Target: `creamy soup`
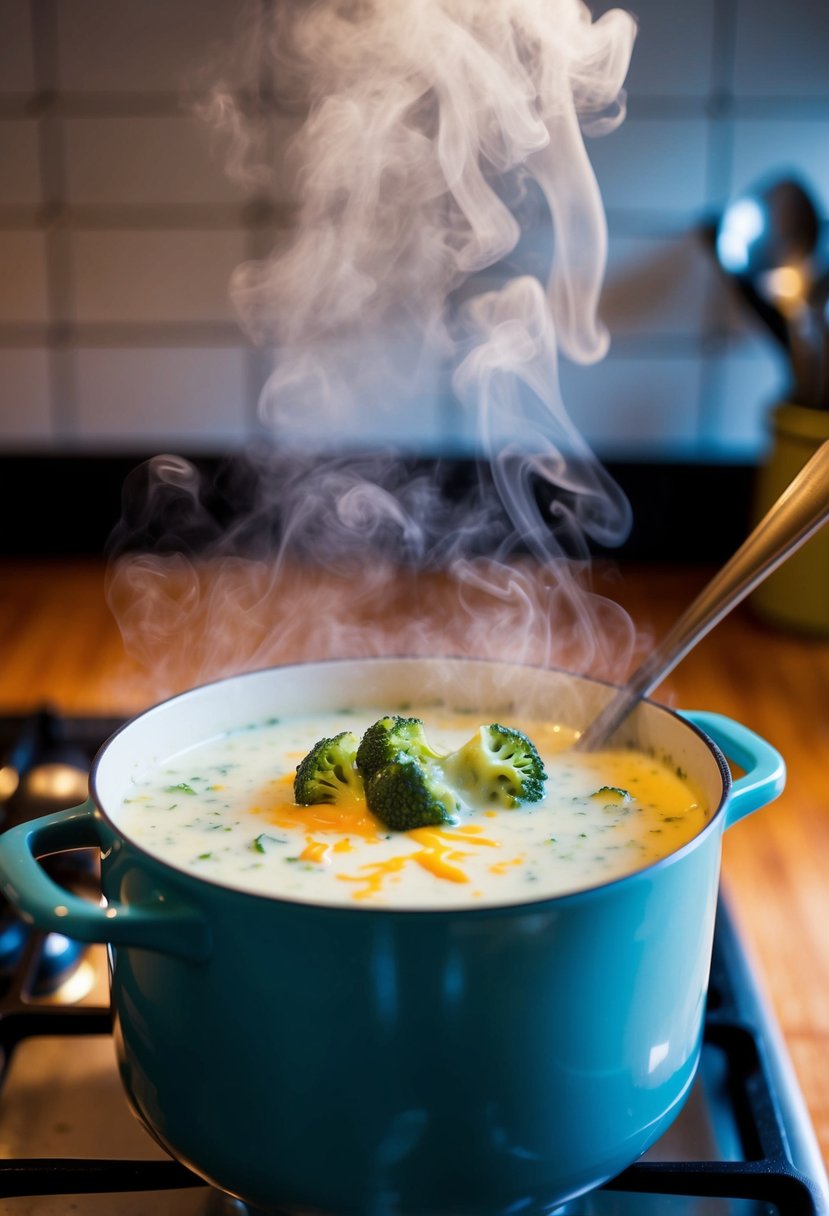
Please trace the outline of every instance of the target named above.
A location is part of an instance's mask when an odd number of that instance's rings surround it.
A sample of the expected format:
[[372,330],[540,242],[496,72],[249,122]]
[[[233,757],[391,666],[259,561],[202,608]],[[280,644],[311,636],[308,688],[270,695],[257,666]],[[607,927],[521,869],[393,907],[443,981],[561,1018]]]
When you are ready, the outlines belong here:
[[[150,853],[206,879],[255,893],[318,903],[377,906],[430,907],[513,903],[561,894],[605,882],[641,868],[678,849],[707,823],[708,811],[684,774],[651,756],[629,750],[581,754],[570,749],[574,732],[547,722],[512,720],[507,724],[522,730],[534,741],[547,770],[544,800],[510,809],[460,809],[456,823],[401,832],[389,831],[358,798],[342,804],[297,806],[292,798],[296,766],[318,740],[348,730],[357,735],[389,711],[382,708],[255,724],[200,744],[135,778],[114,817],[123,832]],[[431,744],[447,752],[461,746],[481,724],[480,716],[440,709],[407,707],[404,713],[422,718]]]

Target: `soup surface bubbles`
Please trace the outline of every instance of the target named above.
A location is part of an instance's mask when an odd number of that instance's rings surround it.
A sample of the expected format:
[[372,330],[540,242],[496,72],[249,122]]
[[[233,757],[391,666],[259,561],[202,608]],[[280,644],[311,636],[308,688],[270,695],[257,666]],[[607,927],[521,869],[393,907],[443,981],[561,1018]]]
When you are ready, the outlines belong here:
[[[453,824],[393,833],[374,817],[360,798],[338,805],[297,806],[292,798],[296,766],[318,740],[348,729],[358,736],[390,709],[380,707],[254,723],[174,755],[135,777],[113,817],[122,832],[148,852],[204,879],[257,894],[314,903],[415,908],[500,905],[540,899],[603,883],[639,869],[675,851],[702,830],[710,813],[684,775],[651,755],[625,750],[581,754],[570,749],[575,732],[548,722],[513,718],[503,724],[523,730],[535,743],[547,770],[544,799],[515,808],[463,809]],[[464,744],[487,718],[438,706],[406,707],[405,714],[422,718],[430,743],[446,753]]]

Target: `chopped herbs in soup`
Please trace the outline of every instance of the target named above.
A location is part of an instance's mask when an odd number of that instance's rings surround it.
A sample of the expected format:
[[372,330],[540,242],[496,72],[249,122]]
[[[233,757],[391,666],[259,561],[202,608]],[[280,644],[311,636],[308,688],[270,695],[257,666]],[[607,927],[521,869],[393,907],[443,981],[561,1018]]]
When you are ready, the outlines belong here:
[[708,810],[683,773],[645,753],[627,750],[580,753],[570,747],[576,732],[542,720],[483,725],[476,715],[429,706],[408,719],[371,711],[313,715],[252,725],[194,746],[134,778],[114,818],[125,835],[153,854],[201,877],[255,893],[325,904],[413,907],[503,904],[563,894],[624,876],[673,852],[695,836],[707,822]]

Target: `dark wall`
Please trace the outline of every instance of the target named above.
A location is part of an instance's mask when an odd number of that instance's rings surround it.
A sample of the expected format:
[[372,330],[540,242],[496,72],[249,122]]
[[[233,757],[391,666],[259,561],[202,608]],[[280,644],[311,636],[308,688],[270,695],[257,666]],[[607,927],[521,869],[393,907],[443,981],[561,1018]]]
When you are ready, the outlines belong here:
[[[146,462],[138,457],[52,456],[0,457],[0,556],[102,555],[124,515],[125,492],[131,512],[136,512],[135,498],[144,492]],[[621,560],[708,563],[722,561],[736,549],[749,528],[754,469],[746,465],[653,464],[617,463],[606,466],[631,503],[633,524],[629,537],[620,547],[611,550],[593,546],[593,552],[613,555]],[[273,541],[280,533],[279,509],[274,507],[268,520],[261,502],[255,503],[241,460],[191,459],[199,481],[201,519],[209,520],[212,536],[236,528],[242,541],[262,545],[264,527]],[[407,471],[434,478],[451,511],[472,492],[495,500],[486,474],[472,461],[456,460],[430,461],[407,462]],[[130,522],[136,543],[152,547],[158,538],[152,527]],[[256,535],[238,524],[254,512],[258,515]],[[200,537],[194,533],[186,543],[198,546]]]

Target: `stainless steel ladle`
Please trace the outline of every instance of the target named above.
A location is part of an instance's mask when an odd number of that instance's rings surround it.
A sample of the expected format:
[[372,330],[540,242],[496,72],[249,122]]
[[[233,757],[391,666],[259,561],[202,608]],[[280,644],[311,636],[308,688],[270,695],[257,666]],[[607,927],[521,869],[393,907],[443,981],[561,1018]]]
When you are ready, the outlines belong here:
[[748,595],[829,519],[829,443],[828,439],[810,459],[738,550],[682,615],[662,642],[614,695],[573,745],[579,751],[591,751],[600,748],[641,699],[654,689],[689,651],[730,611]]

